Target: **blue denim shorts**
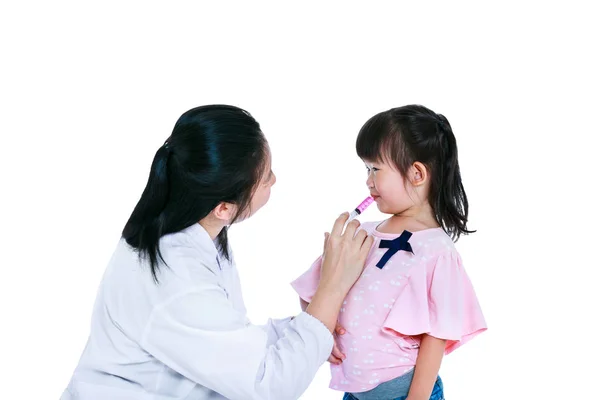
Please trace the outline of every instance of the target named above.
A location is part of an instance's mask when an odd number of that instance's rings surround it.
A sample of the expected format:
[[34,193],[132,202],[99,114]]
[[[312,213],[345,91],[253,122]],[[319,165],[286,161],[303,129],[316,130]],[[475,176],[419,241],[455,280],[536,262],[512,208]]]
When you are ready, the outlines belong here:
[[[385,393],[381,390],[377,390],[376,398],[379,400],[406,400],[407,396],[407,390],[402,390],[403,393],[395,393],[391,392]],[[443,385],[441,378],[438,376],[433,388],[432,393],[429,400],[444,400]],[[357,400],[359,399],[350,393],[345,393],[343,399],[344,400]],[[399,377],[398,379],[403,379],[406,377]],[[410,377],[412,381],[412,373]],[[379,388],[375,388],[374,391]]]

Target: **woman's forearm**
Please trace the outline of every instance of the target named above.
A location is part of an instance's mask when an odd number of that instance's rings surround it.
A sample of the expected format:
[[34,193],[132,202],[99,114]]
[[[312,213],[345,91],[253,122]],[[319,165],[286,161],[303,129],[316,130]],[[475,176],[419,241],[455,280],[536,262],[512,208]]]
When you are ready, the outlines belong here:
[[426,400],[430,398],[436,380],[438,375],[447,341],[423,334],[419,351],[417,358],[414,374],[407,400]]
[[311,301],[307,306],[305,312],[318,319],[333,333],[335,328],[339,312],[346,293],[341,291],[334,287],[328,287],[320,285],[318,289]]

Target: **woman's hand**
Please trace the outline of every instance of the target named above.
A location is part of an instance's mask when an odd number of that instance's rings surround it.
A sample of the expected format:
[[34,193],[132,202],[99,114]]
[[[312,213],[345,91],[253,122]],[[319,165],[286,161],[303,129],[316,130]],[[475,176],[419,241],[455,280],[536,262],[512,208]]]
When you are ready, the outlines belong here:
[[339,349],[337,345],[337,341],[335,336],[343,335],[345,333],[345,329],[338,323],[335,328],[334,343],[333,349],[331,354],[328,360],[331,364],[340,365],[346,357]]
[[351,221],[343,233],[343,228],[349,216],[347,212],[336,219],[331,234],[325,234],[324,251],[321,268],[321,274],[318,288],[306,310],[306,312],[323,322],[330,332],[334,332],[340,308],[345,297],[363,271],[367,256],[373,243],[373,237],[367,235],[364,230],[356,231],[359,226],[358,221]]
[[331,234],[326,234],[324,246],[323,260],[322,260],[320,284],[334,290],[338,290],[345,295],[360,276],[364,268],[365,262],[370,249],[373,243],[373,237],[368,235],[364,230],[356,231],[360,225],[357,220],[350,221],[343,233],[343,228],[348,218],[348,213],[343,213],[335,222]]

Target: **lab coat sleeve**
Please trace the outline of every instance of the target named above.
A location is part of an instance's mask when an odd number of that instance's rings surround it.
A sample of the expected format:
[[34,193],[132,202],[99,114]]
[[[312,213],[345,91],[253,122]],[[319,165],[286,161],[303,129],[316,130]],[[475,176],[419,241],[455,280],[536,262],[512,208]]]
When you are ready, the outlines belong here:
[[261,327],[267,334],[267,345],[271,345],[276,343],[281,337],[283,337],[286,331],[289,327],[289,323],[293,320],[293,317],[290,317],[282,319],[269,319],[266,325],[261,325]]
[[328,329],[318,320],[306,313],[302,313],[286,323],[271,325],[272,333],[262,327],[250,324],[245,314],[235,309],[229,301],[226,292],[216,283],[209,283],[171,298],[155,309],[144,332],[141,345],[146,351],[171,368],[186,377],[232,400],[297,400],[309,385],[320,366],[327,360],[333,345],[333,338]]

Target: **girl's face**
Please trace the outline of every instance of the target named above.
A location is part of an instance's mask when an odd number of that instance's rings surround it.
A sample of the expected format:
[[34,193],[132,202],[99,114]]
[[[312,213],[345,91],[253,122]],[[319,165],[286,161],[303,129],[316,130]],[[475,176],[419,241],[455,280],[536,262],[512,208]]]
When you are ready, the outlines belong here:
[[389,214],[399,214],[411,208],[415,203],[413,200],[412,186],[393,165],[387,162],[375,162],[364,160],[368,173],[368,177],[366,183],[371,195],[377,203],[378,208],[382,213]]

